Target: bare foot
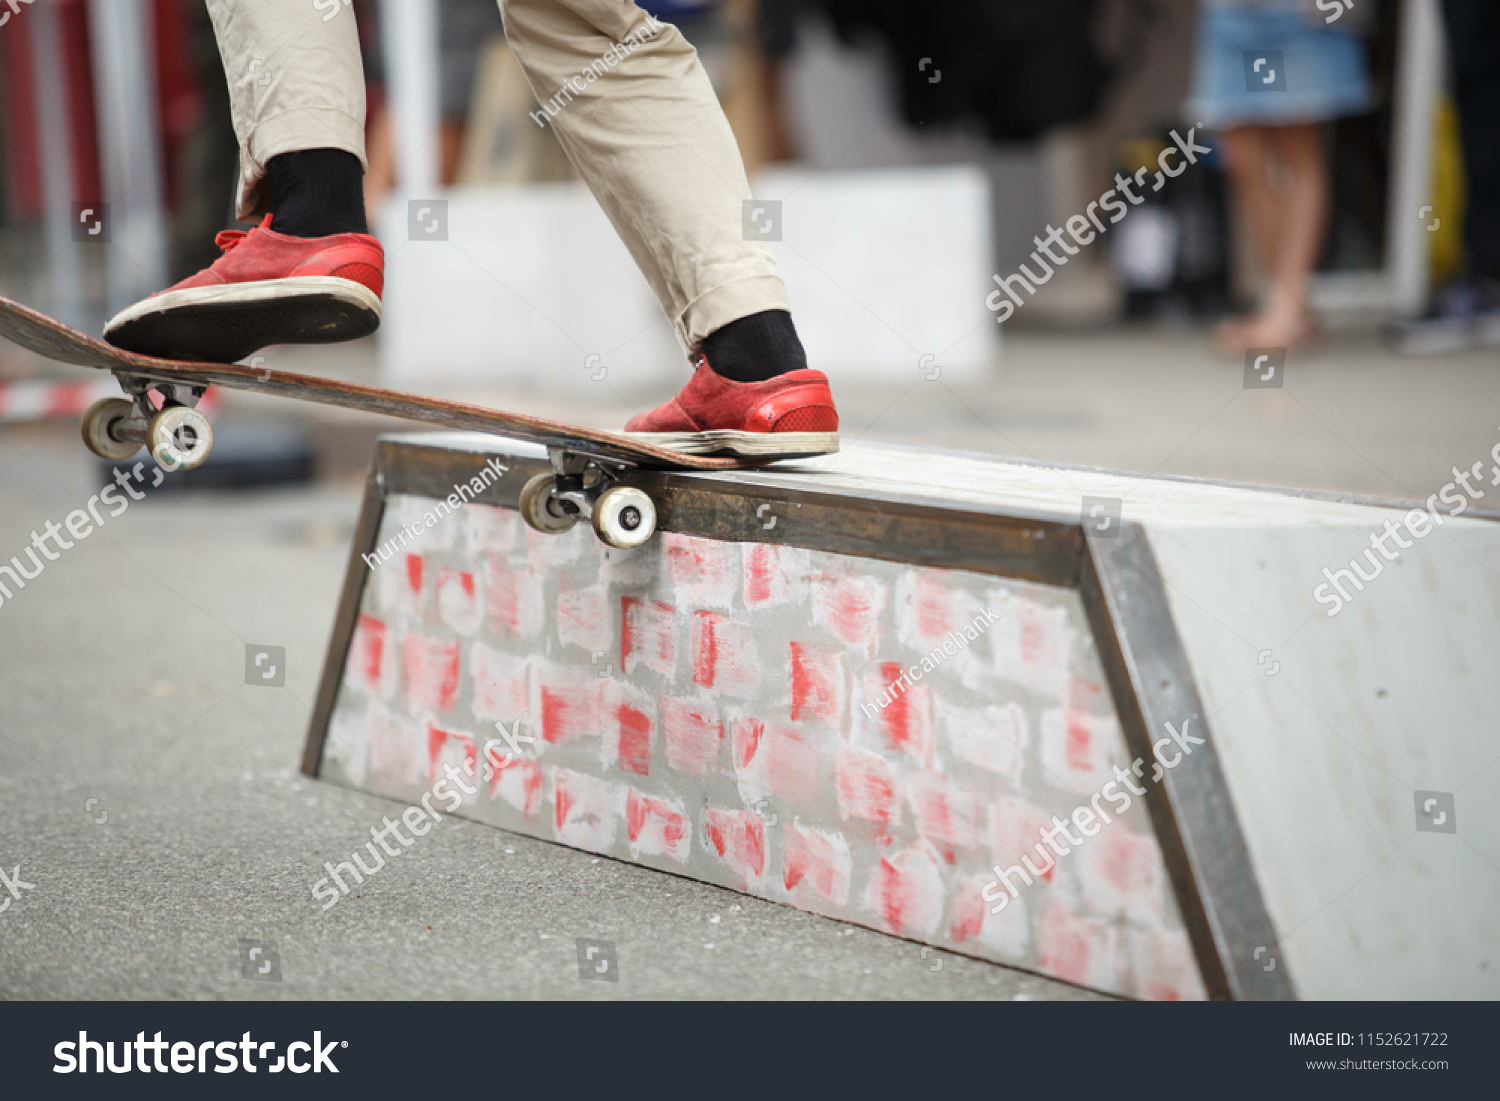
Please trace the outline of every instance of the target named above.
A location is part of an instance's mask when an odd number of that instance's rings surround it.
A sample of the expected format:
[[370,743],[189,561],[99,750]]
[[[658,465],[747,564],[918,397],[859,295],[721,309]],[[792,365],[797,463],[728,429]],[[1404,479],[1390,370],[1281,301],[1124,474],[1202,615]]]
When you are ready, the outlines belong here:
[[1215,342],[1221,352],[1230,355],[1239,354],[1249,348],[1292,348],[1306,345],[1319,335],[1319,328],[1313,314],[1304,308],[1293,310],[1280,310],[1267,308],[1247,317],[1224,322],[1215,329]]
[[1248,318],[1237,317],[1223,320],[1213,329],[1213,343],[1220,353],[1227,356],[1237,356],[1248,346],[1242,338],[1248,323]]

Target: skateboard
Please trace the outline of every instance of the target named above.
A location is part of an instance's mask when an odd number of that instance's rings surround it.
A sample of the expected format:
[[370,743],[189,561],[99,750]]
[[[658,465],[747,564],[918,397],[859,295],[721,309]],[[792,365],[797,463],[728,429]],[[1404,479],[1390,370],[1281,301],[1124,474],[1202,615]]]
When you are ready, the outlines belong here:
[[14,301],[0,297],[0,336],[49,359],[66,364],[108,370],[117,378],[125,397],[101,399],[87,409],[80,422],[84,443],[93,453],[109,461],[124,461],[145,446],[159,465],[168,470],[194,469],[207,459],[213,447],[212,425],[197,406],[210,386],[257,392],[385,414],[446,428],[480,432],[544,445],[553,470],[529,479],[520,496],[519,509],[526,524],[543,533],[560,534],[587,518],[603,543],[625,549],[644,545],[655,531],[656,509],[648,493],[619,481],[630,468],[721,470],[760,465],[769,460],[697,456],[633,441],[629,437],[469,404],[253,366],[167,360],[126,352]]

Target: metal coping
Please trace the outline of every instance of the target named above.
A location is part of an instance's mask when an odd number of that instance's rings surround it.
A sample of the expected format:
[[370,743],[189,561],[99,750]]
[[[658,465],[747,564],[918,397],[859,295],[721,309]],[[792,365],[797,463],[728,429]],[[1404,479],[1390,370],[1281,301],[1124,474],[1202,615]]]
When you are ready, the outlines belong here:
[[[1030,581],[1078,590],[1096,642],[1127,747],[1134,756],[1150,762],[1168,720],[1177,725],[1192,716],[1197,737],[1205,739],[1148,790],[1147,806],[1207,993],[1214,999],[1287,1000],[1296,996],[1234,808],[1208,723],[1146,531],[1141,525],[1125,521],[1114,539],[1085,533],[1079,522],[971,510],[915,498],[728,483],[714,489],[715,474],[634,470],[623,479],[649,491],[658,507],[658,529],[725,541],[761,542]],[[377,442],[303,756],[302,772],[316,778],[358,617],[368,570],[361,556],[373,551],[389,494],[443,499],[482,470],[486,459],[498,453],[508,459],[508,473],[474,496],[473,503],[516,510],[524,481],[551,468],[543,460],[495,450],[458,450],[435,442],[386,437]],[[1263,946],[1284,965],[1266,972],[1255,951]],[[768,505],[780,509],[770,527],[763,519]]]

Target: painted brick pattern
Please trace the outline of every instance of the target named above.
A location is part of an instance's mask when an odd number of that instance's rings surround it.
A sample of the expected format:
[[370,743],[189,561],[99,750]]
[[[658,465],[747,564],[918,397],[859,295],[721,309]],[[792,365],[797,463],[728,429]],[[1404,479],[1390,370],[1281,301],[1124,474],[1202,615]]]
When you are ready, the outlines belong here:
[[[996,867],[1020,866],[1054,816],[1066,817],[1128,760],[1076,593],[1014,581],[763,544],[729,544],[668,533],[634,553],[606,549],[583,524],[561,537],[539,537],[508,510],[469,505],[375,572],[366,587],[325,754],[324,776],[359,788],[415,801],[451,766],[473,777],[461,814],[509,829],[712,882],[905,937],[1020,966],[1107,991],[1157,999],[1203,997],[1203,991],[1144,806],[1137,801],[1079,850],[1048,863],[999,915],[981,896]],[[380,541],[427,508],[425,500],[395,497],[388,504]],[[517,723],[536,739],[512,756],[494,725]],[[902,692],[890,685],[915,667],[924,676]]]

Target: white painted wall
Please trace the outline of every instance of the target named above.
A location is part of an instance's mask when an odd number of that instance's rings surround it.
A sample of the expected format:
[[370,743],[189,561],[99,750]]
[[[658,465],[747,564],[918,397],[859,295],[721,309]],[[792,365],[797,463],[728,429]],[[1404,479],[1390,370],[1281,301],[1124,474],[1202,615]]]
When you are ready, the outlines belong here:
[[[565,394],[596,385],[591,379],[603,365],[610,386],[658,385],[686,376],[686,360],[647,285],[590,194],[578,184],[549,184],[502,190],[458,189],[448,192],[448,241],[408,241],[406,203],[393,200],[382,209],[377,230],[387,250],[387,286],[381,338],[382,368],[388,385],[421,390],[448,385],[513,389],[529,383],[542,393]],[[842,385],[919,379],[918,362],[928,353],[952,380],[980,380],[998,363],[999,329],[982,303],[989,288],[990,219],[987,178],[971,166],[952,166],[853,173],[767,173],[755,181],[756,197],[784,201],[784,241],[773,244],[811,361]]]

